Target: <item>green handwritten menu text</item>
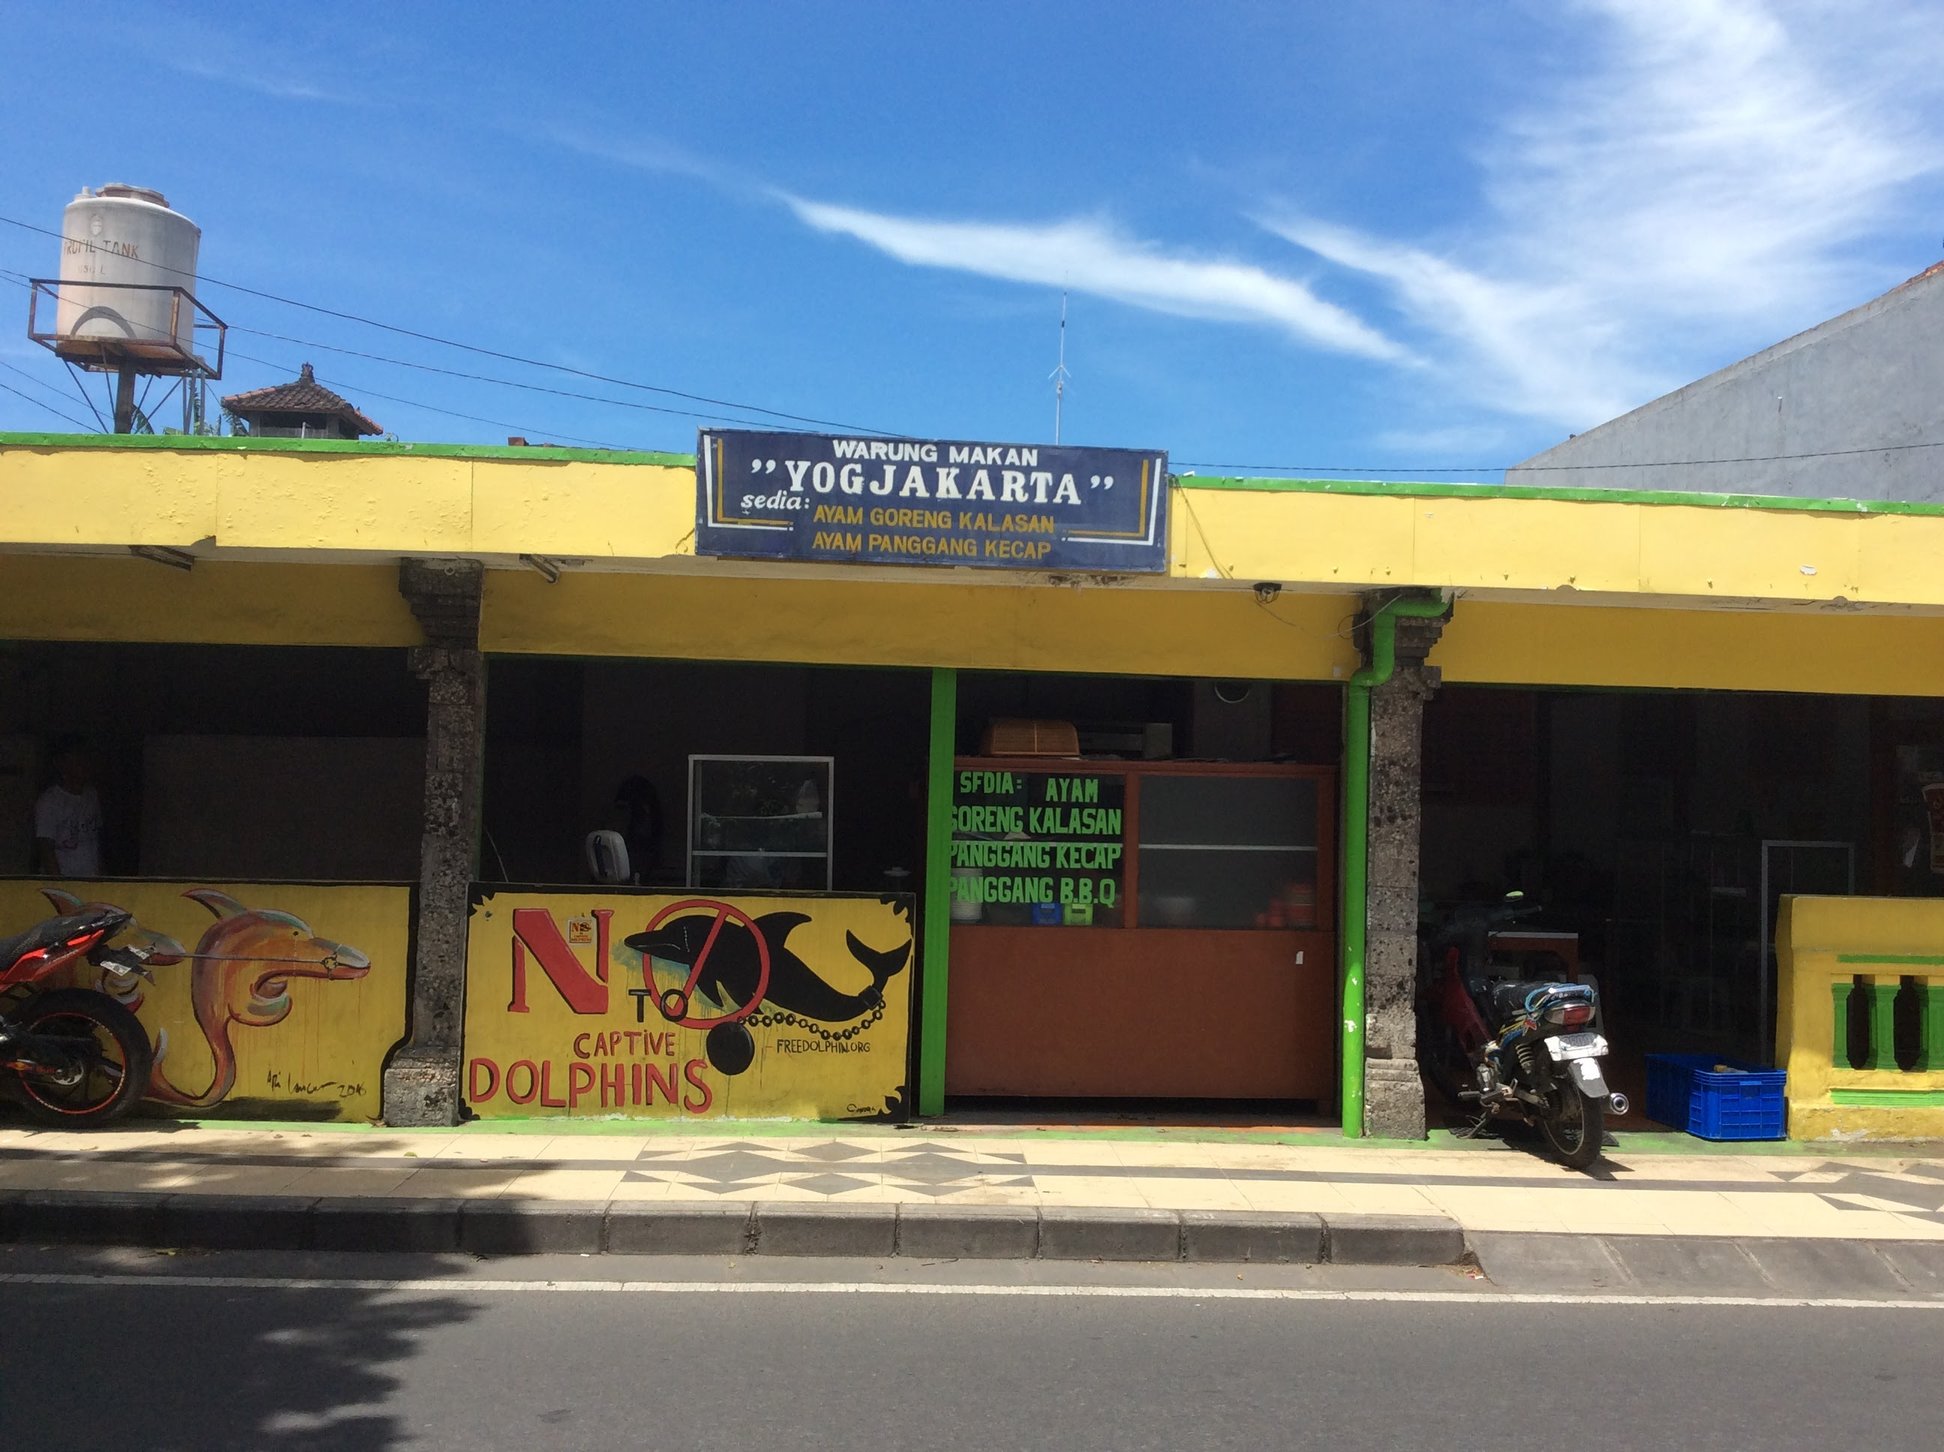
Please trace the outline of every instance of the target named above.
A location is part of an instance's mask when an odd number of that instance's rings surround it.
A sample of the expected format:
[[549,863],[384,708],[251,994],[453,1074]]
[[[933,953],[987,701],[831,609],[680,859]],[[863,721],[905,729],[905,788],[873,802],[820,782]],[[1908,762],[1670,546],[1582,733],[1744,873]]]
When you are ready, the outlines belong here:
[[1121,923],[1125,778],[1089,772],[962,769],[956,773],[951,864],[954,920],[1080,926]]

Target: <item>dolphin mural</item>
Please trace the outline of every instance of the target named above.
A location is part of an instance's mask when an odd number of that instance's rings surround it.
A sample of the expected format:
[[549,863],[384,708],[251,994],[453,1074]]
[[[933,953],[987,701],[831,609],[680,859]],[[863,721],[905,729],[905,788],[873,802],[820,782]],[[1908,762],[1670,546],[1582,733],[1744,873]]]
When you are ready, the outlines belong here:
[[[811,918],[800,912],[780,911],[754,918],[754,925],[769,953],[769,977],[762,1001],[778,1009],[827,1023],[847,1023],[862,1017],[883,1002],[884,985],[907,965],[912,948],[909,942],[890,950],[874,950],[850,933],[845,935],[852,957],[870,973],[870,987],[848,994],[833,986],[785,945],[790,932]],[[719,1004],[751,1007],[762,974],[755,935],[746,927],[725,919],[704,962],[697,985]],[[629,935],[624,944],[642,955],[692,968],[718,919],[711,913],[696,913],[670,921],[652,932]]]

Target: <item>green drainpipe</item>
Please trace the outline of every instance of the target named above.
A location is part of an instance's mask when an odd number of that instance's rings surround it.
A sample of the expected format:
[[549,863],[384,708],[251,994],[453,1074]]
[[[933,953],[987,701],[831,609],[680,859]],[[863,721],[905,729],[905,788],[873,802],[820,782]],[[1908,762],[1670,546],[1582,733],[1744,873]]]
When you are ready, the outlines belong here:
[[1367,887],[1369,783],[1371,755],[1371,691],[1389,680],[1395,669],[1396,622],[1400,618],[1442,618],[1450,607],[1442,600],[1394,599],[1379,607],[1370,618],[1371,662],[1351,675],[1346,695],[1345,714],[1341,896],[1342,975],[1341,1102],[1342,1130],[1346,1137],[1363,1137],[1365,1106],[1365,976],[1368,897]]
[[931,673],[931,700],[927,781],[927,836],[921,919],[923,935],[919,961],[917,1048],[917,1114],[935,1116],[944,1111],[949,948],[953,779],[956,726],[957,672],[951,668],[934,668]]

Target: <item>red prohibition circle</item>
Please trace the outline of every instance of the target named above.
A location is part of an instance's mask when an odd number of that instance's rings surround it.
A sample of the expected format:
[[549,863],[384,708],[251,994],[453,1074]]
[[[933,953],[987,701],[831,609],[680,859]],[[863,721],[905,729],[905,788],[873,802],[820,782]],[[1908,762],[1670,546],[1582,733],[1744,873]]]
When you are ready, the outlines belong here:
[[[675,915],[690,911],[712,912],[715,916],[703,944],[689,970],[687,979],[681,990],[671,989],[657,995],[657,1008],[669,1022],[688,1029],[705,1030],[723,1024],[736,1023],[756,1012],[766,994],[771,970],[769,948],[751,915],[734,905],[708,899],[685,899],[666,905],[651,918],[644,932],[653,933]],[[706,963],[726,922],[733,920],[746,928],[754,942],[758,961],[758,979],[748,1002],[730,1012],[713,1017],[694,1018],[687,1015]],[[652,979],[652,955],[644,954],[644,973]],[[679,1000],[679,1012],[670,1013],[670,1006]]]

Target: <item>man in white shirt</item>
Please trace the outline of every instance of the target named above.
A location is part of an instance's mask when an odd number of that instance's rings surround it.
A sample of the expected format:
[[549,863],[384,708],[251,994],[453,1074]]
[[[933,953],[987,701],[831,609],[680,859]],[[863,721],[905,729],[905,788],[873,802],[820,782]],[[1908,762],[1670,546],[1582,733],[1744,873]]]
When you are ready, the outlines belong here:
[[57,779],[38,797],[35,808],[36,867],[41,874],[69,879],[99,877],[101,809],[82,740],[76,736],[57,741],[53,755]]

